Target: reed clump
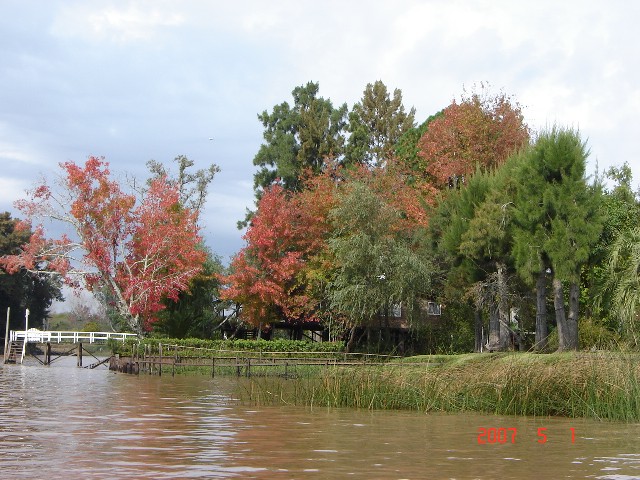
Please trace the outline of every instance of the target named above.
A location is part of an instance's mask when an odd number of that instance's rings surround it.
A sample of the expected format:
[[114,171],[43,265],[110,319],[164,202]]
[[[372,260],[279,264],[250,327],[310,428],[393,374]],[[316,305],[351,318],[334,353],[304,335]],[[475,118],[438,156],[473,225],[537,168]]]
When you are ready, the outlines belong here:
[[606,352],[575,352],[543,355],[522,353],[488,354],[474,354],[455,356],[425,357],[382,365],[324,369],[319,375],[291,381],[264,379],[252,382],[250,400],[258,403],[279,402],[297,404],[374,409],[406,409],[423,411],[480,412],[508,415],[584,417],[611,420],[640,421],[640,356],[633,354]]

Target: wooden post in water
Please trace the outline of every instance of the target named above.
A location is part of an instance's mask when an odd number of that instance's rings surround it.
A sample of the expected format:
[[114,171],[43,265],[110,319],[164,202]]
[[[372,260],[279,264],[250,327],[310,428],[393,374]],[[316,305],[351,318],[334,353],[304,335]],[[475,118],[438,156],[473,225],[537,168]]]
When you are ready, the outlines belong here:
[[158,375],[161,376],[162,374],[162,345],[163,344],[159,343],[159,358],[158,371]]
[[6,363],[8,357],[9,343],[9,329],[10,311],[10,307],[7,307],[6,325],[5,332],[4,351],[3,349],[4,355],[4,362]]
[[175,345],[174,348],[174,357],[172,367],[172,377],[176,376],[175,375],[175,368],[177,361],[178,354],[177,351],[177,345]]
[[51,343],[49,342],[46,343],[45,358],[45,365],[50,365],[51,361]]
[[78,367],[82,367],[82,357],[83,351],[82,344],[81,341],[78,345],[77,361],[77,365]]
[[215,354],[213,354],[212,357],[212,378],[214,378],[215,374]]

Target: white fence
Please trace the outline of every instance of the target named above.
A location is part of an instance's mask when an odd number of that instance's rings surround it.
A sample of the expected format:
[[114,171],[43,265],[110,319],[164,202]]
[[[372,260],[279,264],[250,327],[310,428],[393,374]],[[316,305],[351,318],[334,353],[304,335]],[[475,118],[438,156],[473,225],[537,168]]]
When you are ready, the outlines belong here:
[[26,338],[26,343],[39,343],[54,342],[58,343],[67,342],[77,343],[89,341],[87,343],[102,343],[111,339],[124,342],[127,339],[132,339],[137,338],[137,334],[128,333],[106,332],[89,332],[67,331],[43,331],[36,329],[30,329],[26,331],[10,331],[10,341],[21,341]]

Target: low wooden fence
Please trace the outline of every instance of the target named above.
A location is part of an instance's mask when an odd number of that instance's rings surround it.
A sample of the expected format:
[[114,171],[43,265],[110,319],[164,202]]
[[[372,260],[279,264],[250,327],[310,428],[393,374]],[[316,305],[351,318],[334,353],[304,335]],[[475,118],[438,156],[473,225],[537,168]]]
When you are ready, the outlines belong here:
[[168,374],[175,375],[176,372],[193,370],[206,371],[213,377],[218,373],[249,377],[253,375],[278,375],[288,377],[298,376],[300,367],[328,367],[383,364],[396,357],[387,355],[352,353],[320,352],[262,352],[215,350],[174,345],[158,344],[157,348],[148,344],[140,349],[134,349],[133,355],[129,356],[116,355],[111,358],[109,368],[111,370],[134,374],[144,373],[161,375]]

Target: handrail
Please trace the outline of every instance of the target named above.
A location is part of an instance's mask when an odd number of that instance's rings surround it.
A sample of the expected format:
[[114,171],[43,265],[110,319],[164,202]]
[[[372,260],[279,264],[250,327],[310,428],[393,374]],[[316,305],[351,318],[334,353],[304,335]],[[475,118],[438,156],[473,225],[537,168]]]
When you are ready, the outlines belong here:
[[12,330],[10,333],[11,341],[16,341],[22,339],[27,343],[31,342],[36,343],[55,342],[59,343],[70,340],[74,343],[87,340],[91,343],[107,341],[111,339],[124,342],[128,339],[132,339],[137,338],[137,335],[132,333],[110,332],[90,332],[68,331],[43,331],[35,329],[30,329],[26,331],[16,331]]

